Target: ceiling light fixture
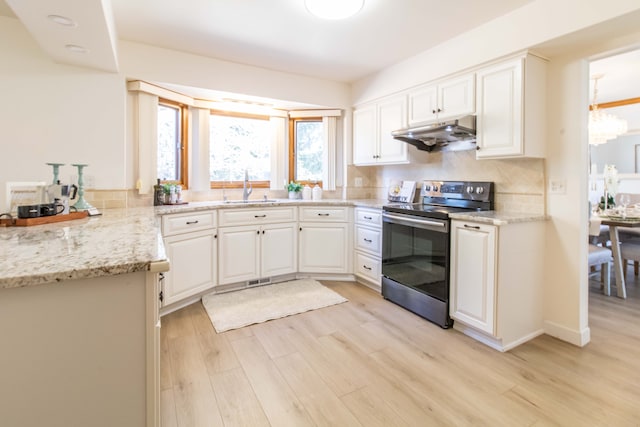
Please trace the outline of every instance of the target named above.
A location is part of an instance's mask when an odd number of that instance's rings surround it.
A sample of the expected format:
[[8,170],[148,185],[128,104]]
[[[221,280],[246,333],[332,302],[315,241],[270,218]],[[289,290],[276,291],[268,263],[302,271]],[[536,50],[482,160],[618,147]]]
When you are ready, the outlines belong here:
[[60,25],[68,27],[76,27],[77,23],[73,20],[67,17],[60,15],[59,15],[52,14],[47,16],[48,19]]
[[65,48],[70,51],[76,53],[84,54],[89,53],[89,49],[86,48],[82,46],[72,44],[68,44],[64,46],[66,47]]
[[309,12],[319,18],[335,20],[345,19],[354,15],[360,11],[364,4],[364,0],[305,0],[305,5]]
[[591,77],[594,81],[594,89],[593,102],[590,108],[588,129],[589,133],[589,144],[594,145],[600,145],[618,137],[620,135],[626,133],[628,129],[628,125],[626,121],[618,118],[599,109],[597,103],[597,86],[598,80],[604,76],[603,74],[598,74]]

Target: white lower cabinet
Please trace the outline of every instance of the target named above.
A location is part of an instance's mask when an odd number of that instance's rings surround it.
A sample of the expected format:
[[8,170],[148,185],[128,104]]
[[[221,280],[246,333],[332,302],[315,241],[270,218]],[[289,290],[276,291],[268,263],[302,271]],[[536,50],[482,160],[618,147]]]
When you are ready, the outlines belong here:
[[170,269],[165,275],[164,301],[165,305],[171,304],[211,288],[216,285],[216,270],[215,266],[216,254],[216,238],[215,229],[203,231],[169,236],[164,239],[166,252],[171,264]]
[[163,290],[163,307],[182,301],[214,287],[217,283],[217,269],[216,216],[215,210],[195,213],[165,215],[162,219],[162,228],[166,252],[170,263],[170,269],[165,275]]
[[349,207],[300,207],[299,244],[299,254],[298,271],[302,273],[336,273],[345,274],[351,271],[351,254],[349,218]]
[[313,273],[348,273],[348,224],[306,223],[300,223],[299,242],[300,247],[299,254],[299,271]]
[[250,225],[233,227],[223,227],[219,229],[219,283],[222,285],[248,281],[296,272],[297,261],[296,223],[280,223],[276,224]]
[[296,224],[271,224],[262,226],[261,243],[261,273],[262,277],[268,277],[293,273],[297,272],[297,247]]
[[224,227],[219,230],[219,283],[222,285],[255,279],[259,277],[260,268],[259,263],[260,259],[259,230],[258,226],[248,225],[250,226]]
[[452,239],[451,300],[451,317],[490,334],[495,335],[495,305],[496,241],[496,226],[481,224],[472,224],[453,222],[452,227]]
[[496,225],[454,219],[451,224],[450,316],[454,319],[454,328],[500,351],[506,351],[543,333],[542,309],[543,285],[544,221],[518,222]]
[[380,209],[356,207],[354,211],[354,273],[358,279],[365,284],[379,291],[381,288],[381,265],[382,237],[382,213]]

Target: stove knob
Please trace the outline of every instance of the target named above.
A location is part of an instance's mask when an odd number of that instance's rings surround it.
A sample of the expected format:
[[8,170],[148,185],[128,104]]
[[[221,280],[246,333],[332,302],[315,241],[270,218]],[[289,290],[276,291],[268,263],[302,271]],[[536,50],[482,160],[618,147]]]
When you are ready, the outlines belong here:
[[483,194],[484,192],[484,188],[482,187],[477,187],[476,189],[476,193],[479,194]]
[[466,189],[468,193],[472,194],[474,192],[474,188],[472,186],[468,186]]
[[435,185],[432,187],[434,192],[438,192],[439,189],[437,185]]
[[426,190],[424,191],[431,191],[431,186],[429,185],[425,185],[424,189]]

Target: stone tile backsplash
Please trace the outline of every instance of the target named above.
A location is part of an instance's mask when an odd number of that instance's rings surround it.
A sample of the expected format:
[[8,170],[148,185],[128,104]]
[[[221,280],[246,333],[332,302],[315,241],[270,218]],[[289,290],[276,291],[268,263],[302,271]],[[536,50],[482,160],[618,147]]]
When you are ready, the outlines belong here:
[[[399,180],[414,180],[418,182],[425,180],[452,180],[493,181],[495,185],[495,210],[520,213],[544,214],[546,210],[545,203],[545,186],[544,159],[475,160],[475,151],[424,153],[411,150],[411,164],[399,165],[359,167],[351,165],[347,167],[348,182],[345,192],[347,199],[387,199],[389,182]],[[110,208],[152,206],[153,202],[152,195],[139,195],[136,190],[86,190],[85,195],[86,200],[99,209]],[[223,194],[230,199],[242,199],[242,189],[211,190],[183,190],[183,199],[189,201],[200,201],[223,200]],[[256,189],[251,196],[251,200],[264,197],[281,199],[289,197],[285,190]],[[323,191],[323,199],[343,199],[343,189],[339,188],[335,191]],[[355,187],[356,177],[363,185]]]
[[[390,181],[401,180],[414,180],[419,182],[425,180],[454,180],[491,181],[495,183],[495,200],[496,210],[514,212],[545,214],[545,184],[544,159],[477,160],[475,151],[424,153],[412,150],[412,163],[404,165],[374,166],[364,167],[349,166],[347,175],[349,179],[347,193],[347,198],[386,198]],[[362,178],[362,187],[355,187],[355,177]]]

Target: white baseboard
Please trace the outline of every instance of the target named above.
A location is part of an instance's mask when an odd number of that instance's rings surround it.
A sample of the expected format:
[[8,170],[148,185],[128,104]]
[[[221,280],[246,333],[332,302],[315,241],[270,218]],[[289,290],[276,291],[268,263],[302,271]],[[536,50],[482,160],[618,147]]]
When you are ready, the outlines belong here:
[[317,280],[340,281],[356,281],[355,275],[349,274],[343,274],[321,273],[297,273],[296,276],[297,279],[308,278]]
[[492,348],[501,352],[507,351],[502,344],[502,340],[497,339],[479,331],[474,328],[468,326],[458,321],[454,321],[453,328],[454,329]]
[[528,334],[508,343],[504,343],[502,338],[496,338],[458,321],[454,321],[453,328],[474,339],[492,348],[501,352],[506,352],[540,335],[544,334],[544,331],[541,329]]
[[367,278],[357,275],[356,276],[356,282],[373,290],[377,292],[377,293],[381,293],[381,285],[378,281],[377,283],[367,279]]
[[582,330],[574,330],[550,321],[544,321],[544,332],[549,335],[577,346],[582,347],[590,341],[590,330],[588,326]]

